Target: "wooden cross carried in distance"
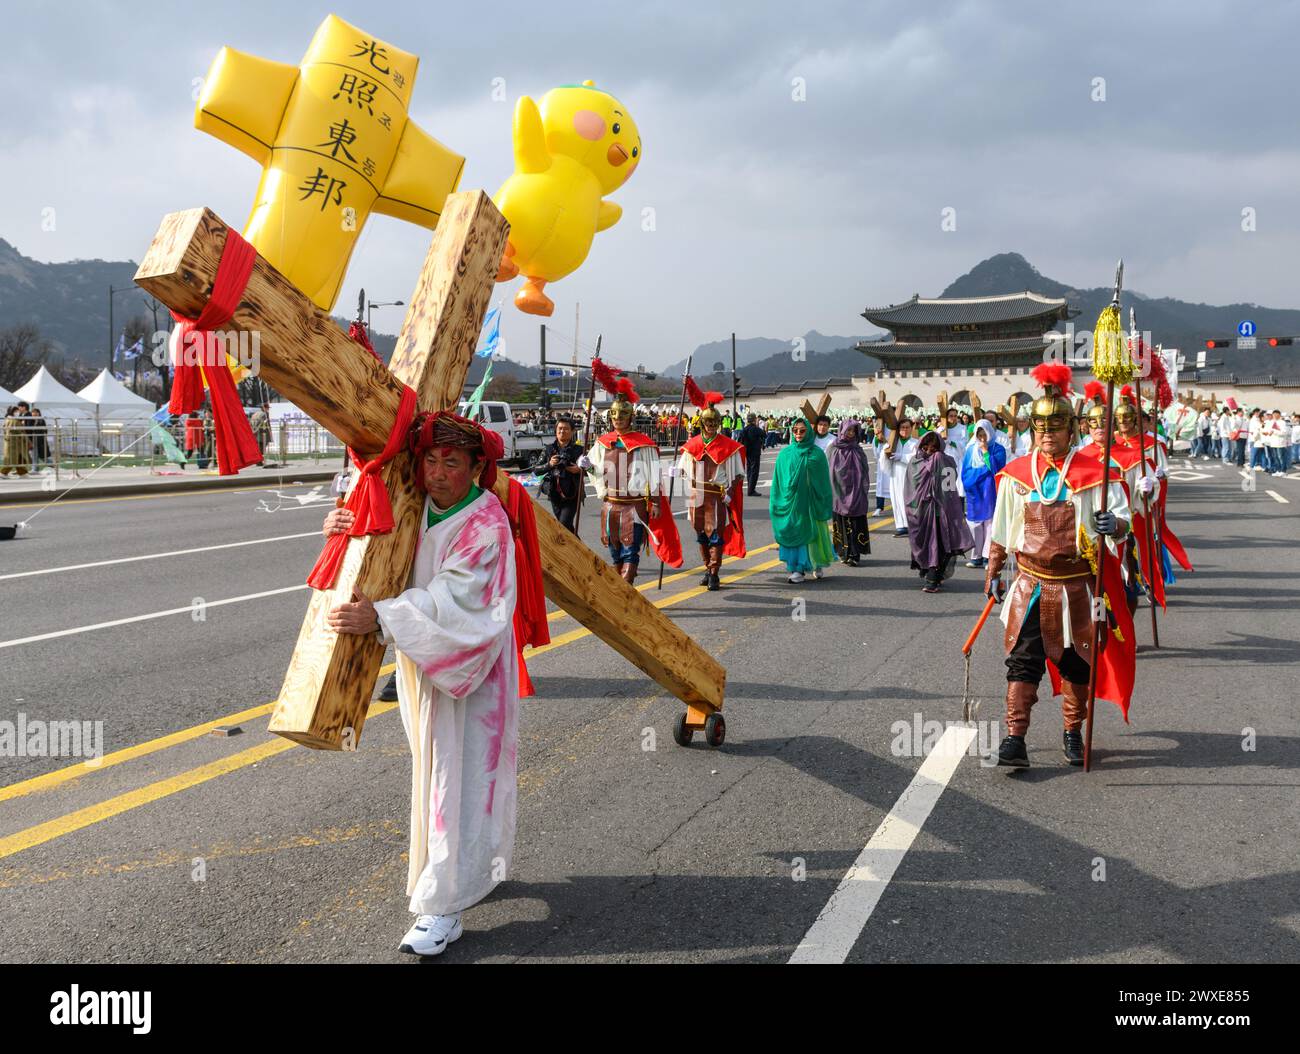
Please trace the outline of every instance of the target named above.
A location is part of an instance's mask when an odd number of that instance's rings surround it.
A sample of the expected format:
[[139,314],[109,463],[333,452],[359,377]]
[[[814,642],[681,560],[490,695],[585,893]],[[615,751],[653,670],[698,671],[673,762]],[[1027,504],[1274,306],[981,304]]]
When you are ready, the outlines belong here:
[[805,399],[800,410],[810,426],[815,426],[818,418],[826,413],[832,401],[830,394],[823,394],[816,407],[807,399]]
[[[362,456],[371,458],[382,450],[397,416],[403,383],[416,390],[419,409],[453,409],[460,399],[508,233],[508,224],[485,193],[478,191],[449,195],[416,286],[389,368],[344,334],[330,317],[259,255],[239,305],[226,330],[260,333],[260,377]],[[405,450],[380,469],[392,501],[395,527],[391,533],[350,539],[334,588],[313,593],[269,729],[301,744],[320,749],[349,749],[360,735],[385,649],[373,635],[336,634],[324,623],[328,610],[350,599],[355,588],[373,599],[392,597],[408,587],[423,499],[413,479]],[[722,707],[726,673],[720,664],[543,508],[535,507],[546,596],[683,702],[699,720]],[[196,318],[210,297],[229,227],[208,209],[195,209],[166,216],[136,274],[136,283],[178,314]],[[503,498],[509,481],[500,473],[496,490]]]

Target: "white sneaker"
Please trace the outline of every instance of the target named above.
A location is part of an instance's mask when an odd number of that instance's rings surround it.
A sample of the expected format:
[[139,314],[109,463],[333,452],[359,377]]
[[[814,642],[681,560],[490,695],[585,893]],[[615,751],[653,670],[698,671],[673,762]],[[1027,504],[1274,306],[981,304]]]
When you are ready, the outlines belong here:
[[820,568],[814,569],[814,579],[820,580],[824,578],[824,571]]
[[804,582],[805,578],[804,574],[800,572],[794,572],[789,576],[788,580],[790,583],[797,584]]
[[448,945],[461,937],[463,933],[463,929],[460,912],[453,915],[420,915],[404,937],[399,948],[401,952],[423,956],[436,956],[445,951]]

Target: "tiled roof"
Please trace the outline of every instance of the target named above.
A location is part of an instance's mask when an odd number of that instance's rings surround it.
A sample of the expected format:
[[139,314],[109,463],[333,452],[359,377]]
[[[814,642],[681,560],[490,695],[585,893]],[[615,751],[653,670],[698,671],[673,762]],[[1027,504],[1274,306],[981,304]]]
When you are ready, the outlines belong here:
[[901,343],[894,340],[858,342],[857,350],[885,361],[903,361],[914,358],[976,359],[994,355],[1021,355],[1039,352],[1046,347],[1046,341],[1039,336],[985,341],[923,342]]
[[783,393],[797,393],[808,390],[818,391],[835,388],[854,387],[852,378],[830,378],[825,380],[807,380],[800,382],[789,382],[772,385],[757,385],[747,388],[740,388],[737,393],[738,397],[746,397],[762,395],[773,395]]
[[1065,298],[1049,298],[1028,291],[1020,293],[987,297],[923,299],[918,296],[898,304],[864,310],[862,317],[886,329],[898,324],[915,325],[940,325],[1020,320],[1046,315],[1055,315],[1063,319],[1067,310]]

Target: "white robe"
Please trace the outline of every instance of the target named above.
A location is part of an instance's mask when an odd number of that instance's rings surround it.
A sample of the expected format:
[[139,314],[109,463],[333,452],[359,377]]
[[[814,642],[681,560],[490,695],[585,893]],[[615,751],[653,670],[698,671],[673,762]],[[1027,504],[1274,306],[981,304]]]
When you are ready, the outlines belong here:
[[616,496],[656,496],[667,492],[661,473],[660,459],[657,446],[651,445],[642,446],[633,451],[625,465],[627,478],[616,478],[612,470],[615,463],[602,443],[593,440],[591,448],[587,453],[591,466],[588,472],[595,489],[597,499],[603,502],[611,492]]
[[890,499],[890,463],[885,453],[891,433],[886,428],[884,431],[885,441],[875,446],[875,451],[877,463],[877,471],[875,477],[875,493],[877,498]]
[[890,486],[891,502],[896,528],[906,530],[908,526],[906,511],[906,504],[904,500],[907,466],[915,455],[919,446],[919,441],[914,438],[898,443],[892,460],[885,459],[889,466]]
[[[514,540],[504,508],[495,496],[485,491],[458,512],[421,533],[408,590],[394,598],[375,602],[384,640],[397,646],[399,705],[413,760],[408,891],[412,913],[438,915],[458,912],[482,900],[504,876],[511,862],[515,834],[518,673],[513,628],[515,597]],[[427,498],[420,523],[428,523]]]
[[967,443],[970,439],[964,425],[959,424],[943,430],[948,443],[956,448],[957,452],[954,456],[951,449],[945,451],[960,465],[962,461]]

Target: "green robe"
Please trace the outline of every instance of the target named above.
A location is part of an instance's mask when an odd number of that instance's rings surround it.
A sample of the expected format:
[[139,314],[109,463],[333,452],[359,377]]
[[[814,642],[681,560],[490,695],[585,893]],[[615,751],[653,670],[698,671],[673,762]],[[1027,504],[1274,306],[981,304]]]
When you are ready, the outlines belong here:
[[792,442],[781,450],[776,460],[770,496],[770,512],[775,538],[779,545],[793,548],[804,545],[816,546],[827,533],[825,524],[834,515],[829,466],[825,454],[815,445],[815,436],[810,428],[801,443]]

